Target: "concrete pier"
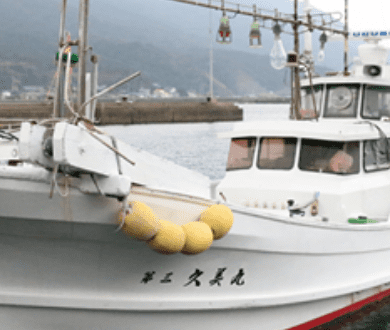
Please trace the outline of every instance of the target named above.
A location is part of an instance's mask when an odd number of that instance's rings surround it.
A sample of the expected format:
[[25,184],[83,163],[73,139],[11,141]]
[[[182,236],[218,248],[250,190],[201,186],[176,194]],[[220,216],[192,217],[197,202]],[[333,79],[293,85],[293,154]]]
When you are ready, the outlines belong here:
[[[135,102],[131,103],[127,102],[109,103],[101,102],[97,104],[95,119],[99,125],[116,125],[160,123],[208,122],[223,121],[241,121],[243,118],[243,110],[231,103],[207,102]],[[53,111],[53,103],[0,103],[0,118],[3,119],[36,119],[51,118]]]
[[96,115],[97,119],[101,125],[128,124],[165,123],[203,122],[226,121],[241,121],[243,118],[243,110],[231,103],[197,102],[168,102],[160,103],[138,102],[129,103],[125,102],[119,103],[99,103],[96,110]]

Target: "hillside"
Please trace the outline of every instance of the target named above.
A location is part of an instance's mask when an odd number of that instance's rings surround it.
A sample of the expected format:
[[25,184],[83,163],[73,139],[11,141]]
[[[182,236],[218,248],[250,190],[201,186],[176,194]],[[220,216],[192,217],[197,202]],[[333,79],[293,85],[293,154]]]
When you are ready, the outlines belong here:
[[[204,94],[208,89],[209,56],[208,39],[182,32],[174,23],[165,22],[164,17],[147,21],[147,14],[143,12],[144,8],[141,4],[133,5],[139,12],[129,10],[118,13],[119,7],[105,6],[105,15],[98,9],[104,4],[94,3],[91,9],[89,40],[94,52],[98,54],[100,64],[99,85],[108,85],[135,71],[142,70],[142,78],[129,83],[127,87],[128,91],[135,91],[142,87],[149,88],[153,86],[174,87],[182,91],[193,90]],[[55,71],[54,57],[57,50],[60,1],[42,0],[20,0],[4,2],[0,17],[5,27],[0,38],[0,89],[11,89],[12,76],[22,85],[49,85]],[[268,53],[261,50],[259,53],[238,51],[228,46],[217,46],[214,55],[215,93],[222,96],[236,94],[241,95],[256,94],[266,91],[277,92],[286,88],[289,80],[287,69],[276,71],[270,67]],[[74,1],[70,1],[67,17],[67,26],[74,38],[77,34],[78,9]],[[119,19],[111,19],[116,13]]]

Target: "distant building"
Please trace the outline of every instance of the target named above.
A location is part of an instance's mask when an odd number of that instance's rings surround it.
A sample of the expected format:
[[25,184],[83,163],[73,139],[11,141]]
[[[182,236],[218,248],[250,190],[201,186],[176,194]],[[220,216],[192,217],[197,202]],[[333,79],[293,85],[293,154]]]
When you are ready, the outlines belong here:
[[12,93],[9,91],[5,90],[3,91],[2,91],[1,95],[1,99],[3,100],[10,99],[12,97]]
[[169,93],[171,96],[172,97],[180,97],[180,95],[176,88],[174,87],[168,87],[170,88],[166,88],[166,89]]
[[46,94],[45,88],[42,86],[23,86],[22,90],[20,93],[20,95],[21,99],[28,100],[40,100],[45,98]]
[[147,98],[151,96],[151,90],[146,88],[141,87],[139,90],[139,94],[138,94],[140,98]]
[[27,92],[41,93],[45,93],[45,88],[42,86],[36,86],[32,85],[30,86],[23,86],[22,91]]
[[194,91],[187,91],[188,97],[193,98],[199,97],[198,96],[198,94]]
[[155,89],[153,93],[153,97],[162,98],[168,98],[172,96],[171,94],[163,89]]

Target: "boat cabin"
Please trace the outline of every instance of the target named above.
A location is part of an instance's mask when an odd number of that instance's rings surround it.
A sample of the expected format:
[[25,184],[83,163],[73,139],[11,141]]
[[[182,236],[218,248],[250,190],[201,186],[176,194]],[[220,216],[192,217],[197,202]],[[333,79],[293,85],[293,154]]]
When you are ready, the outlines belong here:
[[342,72],[338,72],[329,73],[324,77],[315,77],[311,86],[309,79],[302,80],[301,85],[301,107],[300,114],[303,119],[310,119],[315,118],[316,111],[319,119],[351,119],[374,120],[384,120],[390,118],[390,65],[387,65],[388,50],[382,46],[375,43],[369,43],[358,46],[359,57],[356,61],[347,76]]
[[[230,137],[231,141],[225,177],[217,187],[217,193],[229,202],[240,204],[247,207],[263,209],[272,212],[281,212],[290,216],[300,215],[317,220],[344,223],[351,219],[366,218],[386,222],[390,212],[390,138],[390,124],[382,122],[374,123],[366,121],[345,122],[327,121],[284,121],[280,122],[264,121],[263,122],[239,123],[234,131],[220,134],[221,137]],[[301,212],[290,212],[295,209]]]
[[371,81],[362,79],[358,84],[356,78],[342,77],[327,77],[316,80],[313,86],[304,85],[301,90],[301,109],[300,114],[303,119],[314,119],[316,110],[320,119],[352,119],[373,120],[390,119],[390,86],[384,83],[374,83]]

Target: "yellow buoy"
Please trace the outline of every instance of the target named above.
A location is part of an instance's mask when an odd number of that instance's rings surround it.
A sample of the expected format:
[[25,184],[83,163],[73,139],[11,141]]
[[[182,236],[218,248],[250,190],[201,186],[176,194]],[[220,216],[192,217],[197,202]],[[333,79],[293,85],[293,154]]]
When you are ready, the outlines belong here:
[[232,226],[234,219],[232,211],[225,205],[219,204],[215,204],[210,207],[201,213],[199,221],[203,222],[209,225],[213,233],[215,239],[219,239],[226,235]]
[[[124,224],[122,228],[123,232],[132,237],[145,241],[152,239],[157,233],[159,229],[160,225],[158,220],[151,209],[146,204],[139,202],[135,201],[129,203],[130,207],[130,212],[126,215],[124,220]],[[120,215],[119,219],[122,223],[122,215]]]
[[158,252],[164,254],[173,254],[181,251],[185,243],[186,236],[183,229],[179,226],[169,221],[164,220],[160,220],[160,228],[156,236],[146,243],[150,246],[149,247]]
[[184,254],[197,254],[202,252],[208,249],[211,245],[213,241],[213,234],[211,229],[206,223],[200,222],[191,222],[181,226],[185,232],[186,236],[185,244],[181,252]]

